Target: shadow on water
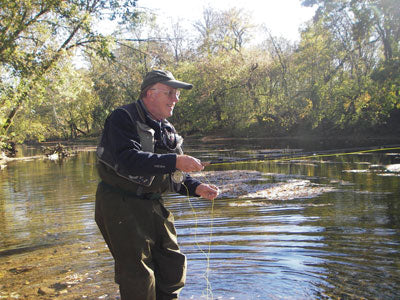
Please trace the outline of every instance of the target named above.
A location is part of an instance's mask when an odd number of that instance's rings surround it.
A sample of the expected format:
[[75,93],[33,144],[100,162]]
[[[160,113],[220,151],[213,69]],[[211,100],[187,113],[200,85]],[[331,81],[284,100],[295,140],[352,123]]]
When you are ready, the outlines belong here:
[[[260,162],[246,162],[209,166],[200,176],[200,180],[214,182],[222,188],[229,185],[232,193],[213,202],[169,193],[165,198],[167,207],[174,213],[181,248],[188,258],[187,284],[181,293],[182,299],[375,299],[393,299],[399,297],[400,271],[400,173],[386,171],[385,166],[400,163],[399,151],[381,151],[371,153]],[[82,152],[60,163],[44,160],[13,162],[0,172],[0,298],[47,299],[51,298],[66,299],[86,298],[91,299],[117,299],[117,287],[113,282],[113,261],[93,220],[95,193],[98,181],[94,152]],[[256,157],[260,154],[281,153],[288,150],[306,151],[302,145],[286,141],[273,145],[268,141],[217,141],[197,143],[189,141],[185,151],[204,160]],[[253,197],[245,192],[244,186],[262,190],[262,196]],[[249,176],[238,181],[240,171],[251,171]],[[232,177],[216,177],[215,173],[224,174],[234,171]],[[327,150],[311,145],[309,150]]]

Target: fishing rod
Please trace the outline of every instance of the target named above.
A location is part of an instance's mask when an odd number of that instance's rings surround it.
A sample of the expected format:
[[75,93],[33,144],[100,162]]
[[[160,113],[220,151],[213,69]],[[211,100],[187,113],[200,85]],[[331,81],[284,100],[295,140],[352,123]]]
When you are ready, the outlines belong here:
[[296,159],[306,159],[322,157],[336,156],[351,155],[367,153],[382,151],[387,151],[400,150],[400,145],[392,145],[390,146],[382,146],[357,148],[349,148],[328,150],[314,151],[295,153],[297,152],[287,153],[283,153],[269,154],[259,155],[256,157],[243,158],[231,159],[222,159],[208,161],[203,163],[204,166],[213,165],[219,165],[234,164],[252,162],[279,161],[291,160]]

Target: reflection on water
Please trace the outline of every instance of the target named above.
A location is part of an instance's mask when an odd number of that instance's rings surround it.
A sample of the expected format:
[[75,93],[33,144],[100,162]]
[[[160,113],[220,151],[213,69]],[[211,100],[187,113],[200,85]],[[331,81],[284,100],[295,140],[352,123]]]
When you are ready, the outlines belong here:
[[51,161],[36,160],[12,163],[0,173],[1,178],[0,203],[0,212],[2,216],[0,220],[1,250],[15,250],[25,247],[37,247],[43,244],[62,243],[67,238],[75,238],[81,235],[91,235],[96,231],[92,221],[92,208],[97,177],[97,173],[93,167],[95,162],[92,154],[83,153],[78,157],[73,157],[63,164]]
[[[400,154],[392,153],[337,156],[294,161],[271,161],[263,163],[242,163],[207,167],[207,171],[248,170],[261,172],[268,183],[278,183],[291,179],[331,188],[311,198],[300,196],[293,198],[250,198],[224,197],[213,202],[171,194],[166,197],[166,204],[174,212],[181,248],[188,258],[188,273],[187,284],[182,293],[182,299],[265,299],[364,298],[394,299],[399,297],[400,275],[400,178],[397,173],[382,172],[384,165],[400,163]],[[18,269],[10,265],[13,259],[51,248],[54,253],[69,251],[68,255],[73,257],[73,263],[65,259],[63,264],[40,261],[41,267],[47,266],[48,274],[66,274],[81,285],[81,295],[116,299],[116,290],[104,292],[103,288],[113,281],[113,263],[94,222],[94,195],[98,181],[93,152],[83,152],[67,159],[63,164],[42,160],[12,163],[0,173],[0,268],[0,286],[9,288],[12,283],[3,284],[3,278],[11,282],[17,272],[25,272],[26,276],[35,271],[35,263],[26,264],[32,269]],[[186,151],[206,160],[231,157],[251,157],[268,148],[264,145],[241,146],[233,145],[214,145],[212,149],[203,144],[203,148],[188,147]],[[210,172],[202,180],[212,180]],[[16,291],[24,288],[16,283],[14,287]],[[217,184],[226,185],[227,178]]]

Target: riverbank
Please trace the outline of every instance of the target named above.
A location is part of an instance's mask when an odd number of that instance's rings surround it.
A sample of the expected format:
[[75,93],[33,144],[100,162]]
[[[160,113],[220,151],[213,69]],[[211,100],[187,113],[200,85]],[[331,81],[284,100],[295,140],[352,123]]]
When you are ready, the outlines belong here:
[[0,153],[0,170],[4,169],[9,162],[16,161],[21,161],[33,159],[46,159],[46,156],[44,155],[38,155],[26,157],[17,157],[19,158],[13,157],[8,157],[3,154],[5,153]]
[[200,137],[189,137],[185,140],[199,140],[206,143],[218,143],[222,142],[227,143],[235,143],[238,141],[251,141],[257,144],[257,142],[269,145],[279,148],[294,148],[301,149],[306,151],[351,148],[374,147],[382,147],[400,145],[400,135],[393,134],[383,135],[357,135],[335,136],[327,136],[305,135],[293,136],[271,137],[257,137],[233,136],[217,134]]
[[[335,136],[325,137],[308,135],[296,136],[270,137],[259,137],[233,136],[228,134],[224,134],[220,132],[214,132],[216,133],[204,136],[191,136],[185,137],[186,143],[191,143],[218,144],[222,143],[227,144],[237,144],[238,140],[246,144],[262,144],[266,147],[284,149],[288,148],[295,149],[300,149],[304,151],[313,151],[333,149],[359,149],[367,147],[377,147],[381,148],[392,147],[396,147],[400,145],[400,135],[368,135],[346,136]],[[98,137],[87,138],[75,140],[66,140],[62,141],[58,140],[39,143],[32,143],[24,144],[25,146],[35,148],[50,147],[59,144],[61,144],[71,149],[72,154],[82,151],[95,151],[98,140]],[[0,154],[0,170],[5,168],[7,163],[18,160],[41,159],[57,159],[57,157],[52,157],[44,154],[36,155],[31,155],[28,153],[17,153],[17,157],[7,157],[2,151]]]
[[[95,151],[96,148],[95,143],[80,143],[76,141],[64,141],[62,144],[58,141],[52,142],[30,144],[26,144],[20,145],[15,157],[10,157],[6,156],[4,152],[0,152],[0,170],[4,169],[8,163],[16,161],[26,161],[35,159],[50,160],[57,160],[64,156],[68,156],[75,155],[79,152],[86,151]],[[53,147],[58,144],[62,145],[69,149],[64,152],[58,152],[50,153],[42,150],[45,147]],[[36,151],[27,151],[25,150],[21,151],[23,147],[27,147],[34,148]]]

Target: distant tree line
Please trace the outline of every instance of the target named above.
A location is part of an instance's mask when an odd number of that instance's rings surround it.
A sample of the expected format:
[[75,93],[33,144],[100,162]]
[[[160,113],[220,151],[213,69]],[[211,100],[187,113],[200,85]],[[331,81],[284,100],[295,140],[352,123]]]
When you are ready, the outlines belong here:
[[[55,0],[19,1],[7,0],[1,2],[0,45],[0,142],[3,146],[8,142],[41,141],[51,139],[67,139],[99,134],[107,115],[116,107],[137,100],[142,76],[153,68],[169,69],[177,78],[194,84],[194,89],[184,92],[171,120],[182,134],[189,135],[202,135],[219,132],[262,137],[307,134],[319,135],[380,133],[398,130],[400,123],[400,7],[398,0],[333,1],[325,0],[304,0],[301,5],[317,7],[314,18],[302,28],[300,41],[295,43],[272,35],[267,28],[258,28],[251,23],[251,16],[239,9],[217,10],[210,7],[204,9],[202,19],[196,21],[191,28],[184,28],[177,22],[166,28],[159,25],[155,16],[136,10],[136,0],[77,0],[69,1]],[[119,24],[111,36],[106,36],[95,30],[95,23],[106,16]],[[85,67],[78,67],[74,61],[77,54],[85,58]]]

